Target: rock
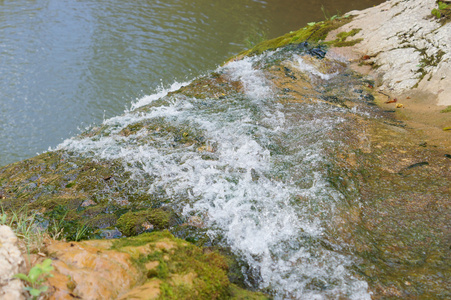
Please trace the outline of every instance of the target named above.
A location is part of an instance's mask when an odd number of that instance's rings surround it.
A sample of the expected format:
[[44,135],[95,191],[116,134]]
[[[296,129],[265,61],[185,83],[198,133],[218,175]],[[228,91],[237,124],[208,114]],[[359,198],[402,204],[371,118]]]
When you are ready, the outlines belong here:
[[99,234],[102,238],[109,239],[113,239],[122,237],[122,233],[116,228],[112,229],[103,229],[99,230]]
[[246,291],[230,283],[226,273],[228,267],[223,257],[214,252],[207,252],[185,241],[175,238],[168,232],[153,232],[130,238],[111,240],[93,240],[81,242],[69,242],[51,241],[47,249],[53,259],[54,277],[48,279],[47,284],[50,288],[47,296],[51,299],[71,299],[75,298],[88,299],[156,299],[160,297],[164,299],[206,299],[231,298],[244,296],[248,299],[269,299],[262,294]]
[[436,0],[414,0],[410,1],[390,0],[378,6],[359,11],[355,11],[348,13],[354,17],[351,22],[330,33],[327,40],[334,40],[339,33],[349,31],[353,29],[362,29],[353,37],[363,40],[351,47],[354,52],[354,58],[364,56],[372,58],[372,64],[378,66],[376,73],[382,78],[381,82],[383,88],[396,94],[402,93],[414,89],[431,94],[437,105],[451,105],[451,77],[449,73],[451,66],[451,21],[444,25],[432,17],[431,10],[437,7]]
[[17,246],[17,238],[11,228],[4,225],[0,225],[0,299],[5,300],[10,300],[25,299],[23,292],[24,285],[21,280],[12,278],[15,274],[20,273],[21,268],[24,266],[24,260]]
[[70,294],[78,296],[84,299],[111,299],[116,298],[121,294],[126,292],[135,285],[141,276],[140,272],[132,263],[128,254],[113,250],[108,250],[112,243],[109,239],[104,241],[97,241],[78,243],[53,242],[47,249],[52,254],[54,271],[54,277],[48,279],[52,291],[50,295],[50,299],[55,299],[68,298]]
[[93,200],[89,199],[86,199],[86,200],[82,202],[81,207],[86,207],[96,205],[96,204]]
[[197,216],[190,216],[188,220],[188,225],[200,228],[203,228],[205,226],[203,221],[201,217]]

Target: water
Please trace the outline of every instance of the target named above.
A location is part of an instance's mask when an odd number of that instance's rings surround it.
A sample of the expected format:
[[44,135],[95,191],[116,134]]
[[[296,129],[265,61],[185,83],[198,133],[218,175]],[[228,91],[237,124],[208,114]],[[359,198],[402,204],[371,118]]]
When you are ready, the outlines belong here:
[[63,140],[79,132],[77,128],[100,122],[107,118],[120,114],[135,101],[155,92],[162,84],[167,87],[176,81],[182,82],[214,69],[227,58],[246,48],[246,41],[256,42],[263,38],[271,38],[299,28],[308,22],[323,19],[322,3],[330,14],[368,7],[383,2],[379,0],[339,1],[334,0],[312,1],[282,0],[274,1],[229,0],[225,1],[185,0],[157,1],[119,1],[19,0],[15,1],[1,0],[0,8],[0,166],[32,156],[58,144]]
[[[180,93],[150,96],[135,105],[136,109],[105,121],[101,128],[93,127],[92,133],[66,140],[57,148],[78,153],[95,159],[118,160],[139,184],[140,190],[167,200],[167,204],[175,209],[186,220],[196,215],[207,226],[210,238],[228,247],[250,266],[245,271],[249,285],[269,291],[278,299],[371,299],[366,282],[356,276],[350,268],[356,263],[355,258],[336,250],[339,246],[328,243],[327,230],[334,218],[336,207],[354,199],[347,199],[327,181],[326,166],[332,159],[325,151],[339,145],[331,137],[338,126],[346,121],[347,110],[329,104],[313,103],[282,103],[278,89],[263,70],[272,57],[284,57],[279,51],[260,56],[230,63],[216,70],[216,74],[228,82],[238,82],[242,88],[235,91],[230,87],[228,95],[217,94],[195,97]],[[338,84],[339,71],[324,73],[297,54],[282,58],[319,85]],[[215,87],[204,84],[203,89]],[[336,70],[344,69],[337,64]],[[130,132],[127,128],[138,128]]]
[[[2,164],[28,156],[60,143],[63,138],[73,135],[77,126],[99,123],[87,134],[66,140],[57,147],[95,159],[120,160],[141,191],[161,197],[186,220],[194,216],[203,220],[211,239],[229,248],[250,267],[244,271],[248,285],[270,292],[278,299],[370,299],[368,284],[352,271],[357,258],[337,250],[339,245],[329,244],[327,234],[337,207],[354,199],[347,199],[328,182],[326,170],[332,159],[325,153],[338,144],[331,136],[338,126],[346,121],[345,110],[336,106],[318,103],[281,103],[280,93],[264,71],[268,56],[282,54],[272,53],[231,63],[215,70],[231,85],[229,95],[211,94],[204,97],[167,93],[179,88],[198,75],[213,69],[225,59],[246,46],[244,40],[264,34],[271,37],[302,26],[305,22],[324,18],[317,2],[294,9],[295,1],[228,1],[212,3],[208,1],[136,2],[118,3],[111,1],[49,1],[38,2],[2,2],[1,45],[1,139]],[[340,72],[324,73],[298,56],[287,57],[292,67],[308,75],[312,82],[333,84]],[[316,8],[316,14],[308,14],[308,8]],[[137,125],[138,131],[126,130]],[[115,117],[129,107],[125,114]]]

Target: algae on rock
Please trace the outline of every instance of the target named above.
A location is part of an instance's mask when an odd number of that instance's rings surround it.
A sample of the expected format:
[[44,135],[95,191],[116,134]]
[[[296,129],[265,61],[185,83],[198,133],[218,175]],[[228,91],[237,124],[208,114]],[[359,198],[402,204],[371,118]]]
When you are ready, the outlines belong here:
[[160,232],[146,233],[134,237],[115,240],[95,240],[68,243],[52,241],[46,250],[54,260],[54,277],[47,280],[50,286],[48,295],[51,300],[70,295],[86,299],[110,298],[123,299],[246,299],[264,300],[269,298],[261,293],[246,291],[230,283],[227,277],[227,271],[228,267],[223,257],[214,251],[204,250],[185,241],[176,238],[168,232]]

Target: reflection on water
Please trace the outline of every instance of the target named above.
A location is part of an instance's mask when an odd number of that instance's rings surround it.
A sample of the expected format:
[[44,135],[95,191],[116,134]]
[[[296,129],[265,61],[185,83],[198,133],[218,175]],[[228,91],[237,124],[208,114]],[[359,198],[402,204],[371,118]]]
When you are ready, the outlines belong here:
[[140,1],[82,0],[78,1],[60,0],[20,0],[12,1],[2,0],[0,7],[0,165],[26,158],[57,144],[66,138],[78,132],[77,127],[101,122],[103,118],[119,114],[135,100],[151,93],[162,84],[168,85],[175,81],[182,81],[213,69],[225,59],[246,47],[246,41],[255,42],[262,38],[271,38],[301,27],[308,21],[324,19],[321,4],[332,14],[366,7],[383,2],[379,0],[340,1],[332,0],[281,0],[277,1],[249,0],[196,1],[176,0],[162,1],[156,0]]

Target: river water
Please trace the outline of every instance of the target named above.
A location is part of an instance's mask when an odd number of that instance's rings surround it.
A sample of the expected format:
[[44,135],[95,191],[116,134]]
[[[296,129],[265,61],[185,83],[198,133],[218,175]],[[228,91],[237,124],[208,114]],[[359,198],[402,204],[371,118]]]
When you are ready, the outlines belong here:
[[66,138],[79,133],[79,129],[94,123],[101,123],[104,119],[120,114],[134,102],[178,81],[182,82],[214,69],[226,59],[254,43],[266,38],[272,38],[303,26],[308,22],[324,19],[323,4],[328,16],[355,9],[361,9],[383,2],[379,0],[306,0],[302,1],[290,0],[267,1],[261,0],[222,0],[215,1],[197,0],[193,1],[179,0],[162,1],[156,0],[140,1],[82,0],[78,1],[62,0],[0,0],[0,166],[32,156],[58,144]]
[[[334,138],[341,124],[350,124],[349,113],[363,113],[371,117],[372,106],[360,105],[362,82],[355,86],[348,71],[339,62],[330,62],[326,70],[317,64],[322,61],[313,59],[299,50],[285,51],[281,50],[229,63],[215,70],[213,74],[195,81],[178,92],[166,94],[160,93],[142,99],[123,115],[111,118],[81,135],[64,141],[57,149],[94,160],[120,162],[124,170],[123,174],[132,174],[126,182],[113,180],[99,193],[104,195],[110,212],[120,203],[130,203],[116,192],[126,189],[128,194],[147,194],[154,199],[162,199],[162,205],[175,210],[184,224],[194,219],[200,222],[211,242],[228,248],[245,263],[242,270],[247,285],[270,292],[276,299],[371,299],[367,283],[353,269],[359,260],[341,249],[342,245],[330,241],[331,233],[337,225],[337,211],[348,205],[358,205],[358,197],[346,197],[343,192],[332,184],[328,173],[334,164],[334,155],[327,153],[338,147],[345,148],[346,144]],[[305,92],[306,101],[295,101],[271,80],[270,70],[281,68],[273,62],[281,60],[298,82],[309,82],[297,92]],[[353,110],[323,102],[314,96],[318,90],[326,97],[327,89],[334,87],[340,97],[360,104]],[[72,168],[79,168],[75,162]]]

